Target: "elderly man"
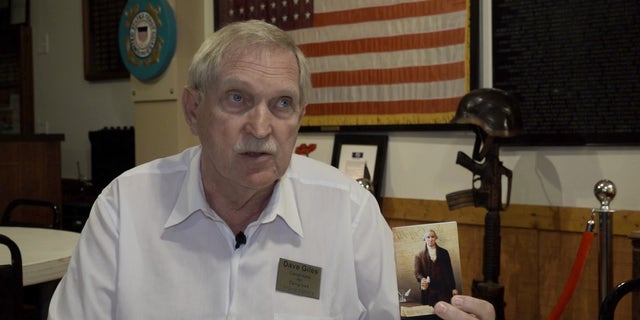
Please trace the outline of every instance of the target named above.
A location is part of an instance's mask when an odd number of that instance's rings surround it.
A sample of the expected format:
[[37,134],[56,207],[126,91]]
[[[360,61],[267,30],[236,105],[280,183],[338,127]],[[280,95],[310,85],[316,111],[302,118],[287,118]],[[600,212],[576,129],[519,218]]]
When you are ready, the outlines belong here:
[[[49,319],[399,319],[392,235],[372,194],[334,168],[308,158],[292,155],[305,106],[310,79],[304,56],[285,32],[265,22],[249,21],[227,25],[204,42],[194,57],[182,97],[183,110],[191,132],[199,137],[201,145],[172,156],[141,165],[121,175],[108,185],[97,199],[70,265],[51,302]],[[469,305],[443,305],[443,314],[458,318]],[[472,303],[482,303],[469,297]]]

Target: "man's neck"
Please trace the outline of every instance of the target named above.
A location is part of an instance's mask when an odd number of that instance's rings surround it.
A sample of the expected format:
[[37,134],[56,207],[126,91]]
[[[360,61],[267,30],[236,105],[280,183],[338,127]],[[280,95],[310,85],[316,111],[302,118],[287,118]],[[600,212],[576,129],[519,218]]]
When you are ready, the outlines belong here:
[[215,185],[208,185],[204,182],[203,186],[206,199],[209,205],[225,222],[234,234],[245,230],[248,225],[254,221],[256,221],[269,202],[274,189],[274,185],[260,190],[253,190],[245,188],[229,188],[229,186],[222,188],[216,188]]

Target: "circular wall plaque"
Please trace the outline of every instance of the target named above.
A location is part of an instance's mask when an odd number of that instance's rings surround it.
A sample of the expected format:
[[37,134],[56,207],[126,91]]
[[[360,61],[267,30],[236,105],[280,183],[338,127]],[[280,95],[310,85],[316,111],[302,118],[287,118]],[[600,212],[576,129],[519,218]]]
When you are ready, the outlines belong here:
[[166,0],[129,0],[125,6],[120,21],[118,35],[121,59],[130,73],[140,80],[149,80],[162,74],[170,63],[176,49],[176,22],[173,10]]

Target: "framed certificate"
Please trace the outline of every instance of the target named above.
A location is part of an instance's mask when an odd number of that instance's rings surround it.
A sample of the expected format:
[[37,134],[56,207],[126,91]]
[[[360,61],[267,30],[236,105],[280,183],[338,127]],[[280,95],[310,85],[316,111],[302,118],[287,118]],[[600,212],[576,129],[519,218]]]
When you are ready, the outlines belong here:
[[358,181],[364,187],[370,190],[380,202],[381,181],[382,181],[386,157],[386,152],[388,141],[388,136],[384,135],[355,135],[337,134],[335,137],[331,164],[346,174]]

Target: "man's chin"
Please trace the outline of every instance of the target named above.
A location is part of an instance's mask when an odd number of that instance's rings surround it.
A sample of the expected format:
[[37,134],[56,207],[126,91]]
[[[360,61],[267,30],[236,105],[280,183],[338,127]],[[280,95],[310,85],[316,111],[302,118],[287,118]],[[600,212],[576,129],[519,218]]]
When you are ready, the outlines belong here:
[[244,182],[245,187],[256,190],[264,189],[273,187],[274,183],[279,180],[280,176],[276,175],[273,173],[260,173],[258,174],[253,174],[247,177]]

